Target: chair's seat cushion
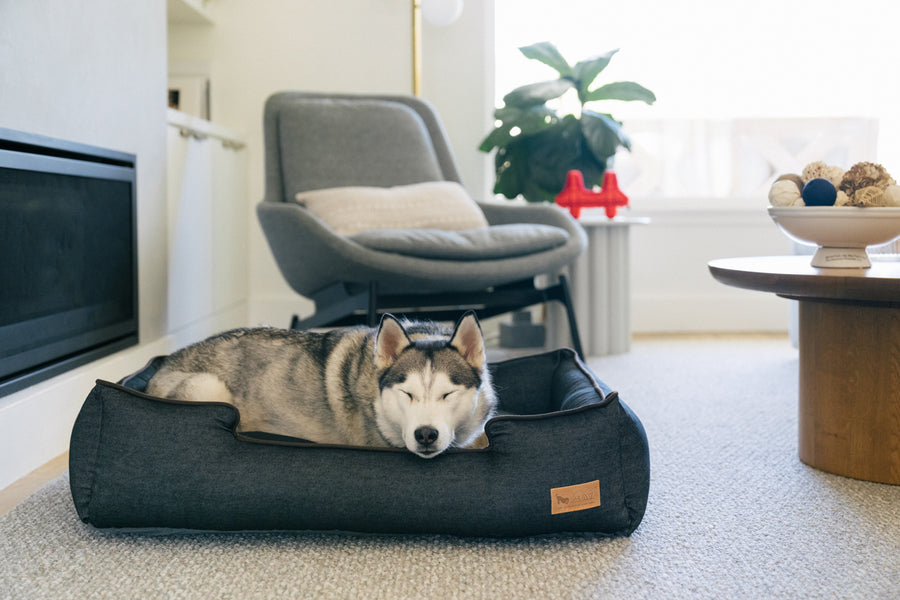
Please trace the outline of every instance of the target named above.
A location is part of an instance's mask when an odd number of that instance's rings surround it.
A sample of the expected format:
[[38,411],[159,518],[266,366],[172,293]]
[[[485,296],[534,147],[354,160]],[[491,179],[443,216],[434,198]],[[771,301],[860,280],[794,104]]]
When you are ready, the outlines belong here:
[[387,229],[366,231],[350,236],[352,240],[370,249],[422,258],[452,260],[487,260],[508,258],[545,251],[565,244],[569,237],[568,232],[558,227],[535,224],[509,224],[459,231],[446,231],[434,229]]
[[433,181],[385,188],[379,187],[350,187],[330,188],[297,193],[294,199],[312,213],[321,219],[339,235],[350,236],[364,231],[380,229],[421,229],[462,230],[487,227],[488,223],[482,211],[459,183],[447,181]]

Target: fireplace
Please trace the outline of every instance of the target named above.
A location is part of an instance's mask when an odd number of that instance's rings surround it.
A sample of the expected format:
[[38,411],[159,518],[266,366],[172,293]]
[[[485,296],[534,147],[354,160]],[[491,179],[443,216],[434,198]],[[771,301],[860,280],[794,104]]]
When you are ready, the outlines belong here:
[[134,155],[0,128],[0,397],[138,342],[136,192]]

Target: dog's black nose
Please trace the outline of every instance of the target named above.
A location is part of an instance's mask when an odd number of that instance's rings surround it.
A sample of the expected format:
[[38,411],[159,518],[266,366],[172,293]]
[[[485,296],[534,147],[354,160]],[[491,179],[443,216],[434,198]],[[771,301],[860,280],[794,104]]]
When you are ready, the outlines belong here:
[[416,429],[414,433],[415,440],[420,444],[424,446],[428,446],[434,443],[439,438],[439,433],[437,429],[429,426],[424,426]]

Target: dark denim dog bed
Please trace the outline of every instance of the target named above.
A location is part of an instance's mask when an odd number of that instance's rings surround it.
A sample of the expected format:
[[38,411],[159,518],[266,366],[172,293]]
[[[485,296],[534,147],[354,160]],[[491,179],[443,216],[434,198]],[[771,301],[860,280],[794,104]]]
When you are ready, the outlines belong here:
[[389,533],[440,533],[467,536],[522,536],[559,532],[589,532],[627,536],[639,525],[645,510],[649,487],[649,457],[645,431],[636,416],[567,349],[491,364],[492,374],[504,416],[493,418],[486,427],[490,447],[480,450],[452,450],[427,461],[403,449],[378,449],[313,444],[284,437],[235,433],[238,411],[228,404],[175,402],[142,393],[162,359],[155,359],[146,368],[116,384],[99,380],[84,403],[73,429],[70,446],[70,485],[78,517],[95,527],[209,530],[334,530]]

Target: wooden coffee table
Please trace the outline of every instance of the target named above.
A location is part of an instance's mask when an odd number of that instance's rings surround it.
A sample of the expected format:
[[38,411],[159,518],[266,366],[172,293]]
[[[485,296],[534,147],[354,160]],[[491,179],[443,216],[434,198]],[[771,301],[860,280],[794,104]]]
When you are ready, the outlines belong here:
[[811,268],[809,255],[723,259],[711,261],[708,266],[714,278],[729,286],[768,292],[799,301],[799,457],[806,464],[825,471],[859,479],[900,485],[900,262],[875,262],[867,269]]

